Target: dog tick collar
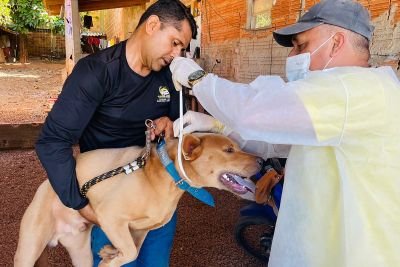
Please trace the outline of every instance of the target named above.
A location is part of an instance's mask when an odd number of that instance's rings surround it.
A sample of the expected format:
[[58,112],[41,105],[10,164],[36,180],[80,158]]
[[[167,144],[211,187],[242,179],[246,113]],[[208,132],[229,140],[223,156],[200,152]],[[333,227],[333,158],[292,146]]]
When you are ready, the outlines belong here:
[[166,143],[164,139],[160,139],[157,145],[156,151],[162,164],[173,179],[176,185],[181,189],[186,191],[194,197],[198,199],[204,203],[213,207],[215,207],[215,204],[212,195],[206,190],[202,188],[196,188],[189,185],[184,179],[180,177],[171,159],[170,159],[166,149]]

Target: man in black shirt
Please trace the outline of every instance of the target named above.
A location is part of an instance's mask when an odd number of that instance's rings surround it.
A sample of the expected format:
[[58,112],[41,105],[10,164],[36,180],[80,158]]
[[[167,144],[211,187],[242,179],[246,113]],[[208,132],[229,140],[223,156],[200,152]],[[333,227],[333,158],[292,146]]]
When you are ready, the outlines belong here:
[[[191,14],[179,0],[159,0],[147,9],[141,18],[135,31],[128,40],[95,54],[85,57],[79,61],[65,83],[57,102],[48,116],[36,146],[38,156],[48,175],[51,184],[63,204],[79,211],[83,217],[96,224],[97,219],[86,198],[81,196],[75,170],[75,161],[73,157],[72,146],[78,142],[81,152],[104,148],[114,148],[145,145],[145,119],[157,120],[156,135],[165,130],[172,135],[172,123],[179,115],[179,98],[172,82],[171,73],[167,67],[174,57],[179,55],[197,33],[196,24]],[[137,260],[128,266],[168,266],[176,222],[176,214],[167,225],[148,234]],[[98,250],[110,243],[99,227],[95,226],[92,231],[92,248],[95,267],[100,260]],[[148,253],[157,253],[157,257]]]

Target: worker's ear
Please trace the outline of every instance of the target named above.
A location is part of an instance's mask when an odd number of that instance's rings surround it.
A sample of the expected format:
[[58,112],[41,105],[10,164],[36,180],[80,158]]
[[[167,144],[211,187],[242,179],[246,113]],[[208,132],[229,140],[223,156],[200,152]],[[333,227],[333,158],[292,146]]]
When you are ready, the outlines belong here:
[[155,32],[159,30],[161,26],[161,22],[158,16],[156,15],[151,15],[146,21],[145,23],[146,31],[149,35],[151,35]]
[[192,134],[187,134],[183,136],[182,153],[185,160],[191,161],[194,160],[199,157],[202,151],[201,142],[200,138]]
[[346,33],[341,32],[337,32],[332,38],[333,38],[333,42],[334,42],[332,50],[330,54],[330,56],[331,58],[336,56],[341,50],[344,46],[345,42],[349,40],[345,34]]

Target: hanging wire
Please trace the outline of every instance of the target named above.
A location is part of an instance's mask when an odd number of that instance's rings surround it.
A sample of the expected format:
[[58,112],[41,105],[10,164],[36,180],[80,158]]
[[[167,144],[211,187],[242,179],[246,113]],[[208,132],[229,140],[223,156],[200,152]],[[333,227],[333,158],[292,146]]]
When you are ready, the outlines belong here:
[[273,49],[274,39],[275,38],[271,37],[271,41],[270,54],[270,64],[269,68],[270,67],[269,71],[269,75],[272,75],[272,65],[273,59],[272,61],[273,53]]

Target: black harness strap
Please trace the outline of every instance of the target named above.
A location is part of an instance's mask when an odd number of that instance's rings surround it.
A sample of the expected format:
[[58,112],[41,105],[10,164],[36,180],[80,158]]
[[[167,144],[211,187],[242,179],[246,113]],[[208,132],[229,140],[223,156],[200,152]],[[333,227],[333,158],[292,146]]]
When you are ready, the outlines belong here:
[[89,189],[96,184],[109,178],[122,173],[129,174],[139,169],[144,167],[146,163],[146,159],[149,157],[151,149],[151,138],[150,133],[151,129],[155,129],[156,127],[155,123],[152,120],[148,119],[144,122],[148,129],[145,131],[146,141],[146,145],[143,152],[141,156],[140,156],[134,161],[124,166],[122,166],[95,177],[85,183],[80,190],[81,195],[86,198],[86,195]]
[[146,162],[142,157],[138,157],[134,162],[127,164],[129,165],[122,166],[95,177],[85,183],[80,190],[81,196],[85,197],[90,188],[100,182],[117,175],[123,173],[128,174],[136,170],[145,166]]

